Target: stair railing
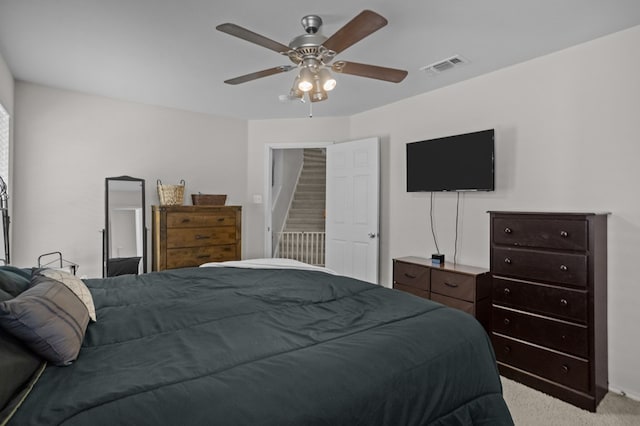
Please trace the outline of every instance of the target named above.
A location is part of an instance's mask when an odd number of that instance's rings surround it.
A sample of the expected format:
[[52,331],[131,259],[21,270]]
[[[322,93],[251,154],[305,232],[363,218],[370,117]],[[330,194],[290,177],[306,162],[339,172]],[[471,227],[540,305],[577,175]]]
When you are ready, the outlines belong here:
[[279,232],[278,257],[291,259],[317,266],[324,266],[325,260],[325,232],[313,232],[302,231],[298,232]]

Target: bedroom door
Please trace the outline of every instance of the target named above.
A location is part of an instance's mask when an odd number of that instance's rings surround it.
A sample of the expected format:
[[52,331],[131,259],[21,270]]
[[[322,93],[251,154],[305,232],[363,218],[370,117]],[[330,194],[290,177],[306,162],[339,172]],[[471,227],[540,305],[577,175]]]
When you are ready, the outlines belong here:
[[378,284],[379,237],[379,138],[369,138],[327,146],[326,185],[326,267],[344,275]]

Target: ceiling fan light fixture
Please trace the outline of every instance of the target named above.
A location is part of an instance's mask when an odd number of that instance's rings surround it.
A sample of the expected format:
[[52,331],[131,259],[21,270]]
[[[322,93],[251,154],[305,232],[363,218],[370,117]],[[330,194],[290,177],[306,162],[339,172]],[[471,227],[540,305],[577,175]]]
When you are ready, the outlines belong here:
[[289,94],[289,98],[291,99],[295,99],[302,100],[305,92],[299,89],[298,85],[299,83],[299,77],[296,77],[296,78],[292,87]]
[[316,74],[314,79],[313,90],[310,94],[310,98],[311,102],[317,102],[325,100],[329,97],[322,85],[320,77]]
[[322,101],[328,99],[328,94],[323,90],[324,91],[317,92],[313,92],[310,97],[312,103],[313,102],[317,102]]
[[322,85],[322,87],[325,91],[329,91],[333,90],[336,86],[337,83],[327,68],[322,68],[319,72],[319,78]]
[[297,79],[298,81],[297,85],[298,89],[304,92],[308,92],[312,90],[314,85],[313,83],[314,79],[313,72],[307,67],[303,67],[301,70],[299,75]]

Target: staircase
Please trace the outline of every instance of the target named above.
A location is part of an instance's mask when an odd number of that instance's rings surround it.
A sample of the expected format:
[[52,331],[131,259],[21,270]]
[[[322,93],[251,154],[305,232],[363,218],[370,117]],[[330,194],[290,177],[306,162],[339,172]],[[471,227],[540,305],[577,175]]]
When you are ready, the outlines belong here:
[[324,265],[325,202],[326,188],[326,157],[324,149],[304,149],[302,170],[294,194],[293,199],[283,231],[280,236],[278,251],[278,256],[297,260],[316,265]]

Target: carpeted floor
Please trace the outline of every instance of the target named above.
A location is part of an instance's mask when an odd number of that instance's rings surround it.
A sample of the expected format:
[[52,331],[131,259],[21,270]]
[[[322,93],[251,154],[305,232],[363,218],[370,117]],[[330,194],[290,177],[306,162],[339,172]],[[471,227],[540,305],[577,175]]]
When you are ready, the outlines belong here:
[[516,426],[536,426],[540,425],[551,426],[640,426],[640,402],[611,392],[607,394],[599,405],[596,414],[586,411],[508,379],[502,377],[504,398],[510,410]]

